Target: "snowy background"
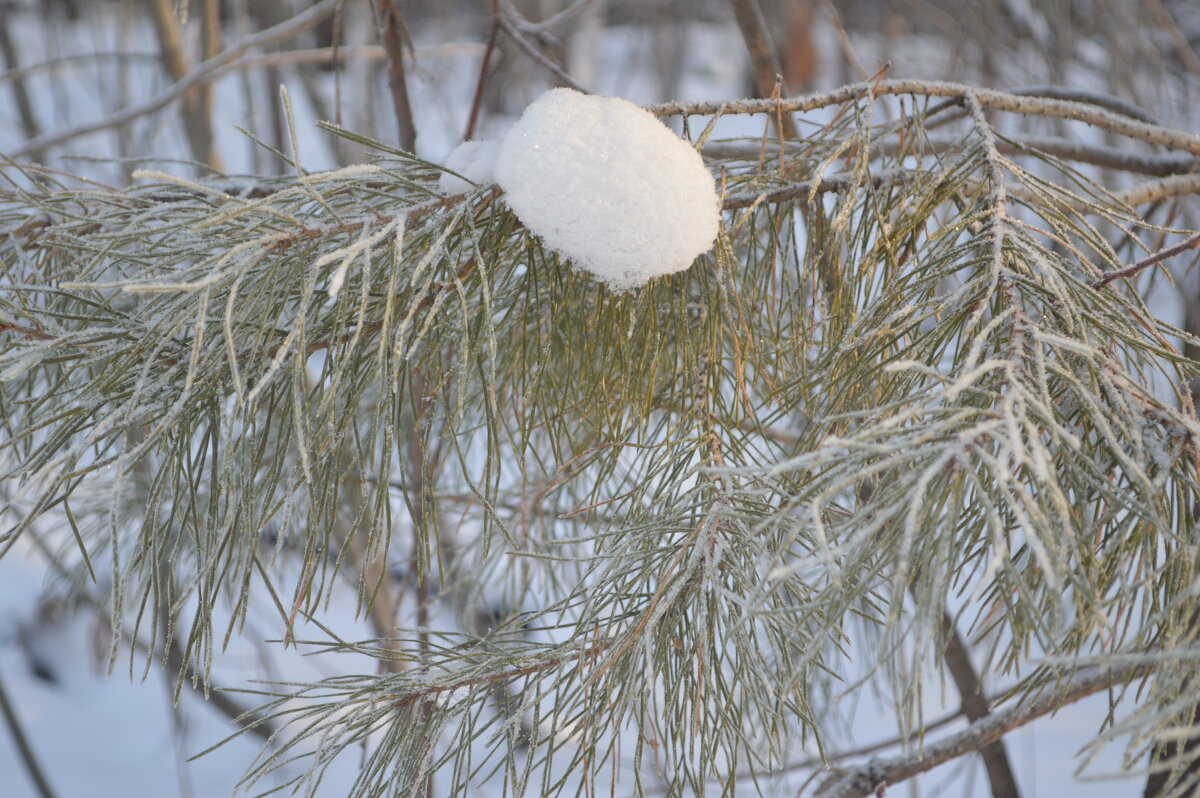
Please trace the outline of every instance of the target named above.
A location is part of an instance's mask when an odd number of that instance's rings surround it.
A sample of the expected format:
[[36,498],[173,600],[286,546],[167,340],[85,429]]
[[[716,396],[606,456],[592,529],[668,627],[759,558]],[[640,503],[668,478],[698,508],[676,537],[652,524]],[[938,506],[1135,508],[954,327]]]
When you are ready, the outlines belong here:
[[[44,556],[22,541],[0,558],[0,673],[32,746],[60,797],[228,796],[262,741],[245,735],[192,762],[188,760],[236,729],[186,684],[174,706],[174,683],[140,653],[106,673],[108,646],[103,614],[69,597]],[[1089,11],[1034,9],[1029,2],[919,3],[858,2],[839,4],[851,47],[841,38],[825,4],[782,1],[764,4],[778,32],[792,89],[820,89],[857,79],[855,58],[871,73],[888,60],[892,75],[965,80],[1008,87],[1054,83],[1114,92],[1143,106],[1169,125],[1196,130],[1199,79],[1181,44],[1200,44],[1200,12],[1189,2],[1164,4],[1174,24],[1129,31],[1128,18],[1102,16],[1137,4],[1088,3]],[[154,96],[172,84],[160,64],[160,39],[141,2],[2,2],[0,17],[8,42],[0,85],[0,153],[17,151],[28,138],[16,86],[23,83],[40,134],[67,131]],[[283,149],[275,84],[287,85],[295,110],[300,162],[311,171],[355,162],[362,154],[313,127],[315,119],[337,117],[345,127],[392,142],[397,138],[380,49],[365,2],[349,2],[342,21],[343,70],[324,70],[317,61],[330,55],[321,30],[243,56],[244,64],[216,81],[212,118],[215,147],[228,174],[271,174],[291,170],[238,130],[238,126]],[[592,2],[556,30],[570,73],[588,88],[641,103],[741,97],[753,90],[744,45],[723,2]],[[418,153],[440,161],[463,139],[488,28],[487,2],[410,3],[409,26],[414,45],[408,70]],[[178,101],[123,126],[72,138],[39,154],[44,165],[113,185],[125,184],[137,166],[194,174]],[[1141,781],[1077,781],[1075,754],[1103,722],[1106,705],[1101,695],[1007,737],[1024,796],[1107,798],[1141,792]],[[274,612],[248,621],[247,630],[214,664],[215,683],[246,688],[255,679],[305,680],[372,667],[350,656],[302,656],[306,650],[261,643],[281,636]],[[511,50],[483,101],[480,135],[498,137],[507,131],[526,104],[554,83],[549,74]],[[969,758],[894,789],[893,794],[985,796],[988,790],[977,758]],[[5,727],[0,733],[0,798],[36,796]],[[266,5],[299,10],[301,4],[227,2],[225,45],[263,26]],[[881,708],[864,701],[845,736],[859,746],[892,737],[895,726]],[[354,591],[350,588],[324,619],[345,638],[369,638],[371,629],[354,612]],[[357,764],[347,757],[329,772],[320,795],[343,796]],[[724,119],[717,135],[758,135],[762,120]],[[531,20],[547,19],[569,2],[519,3]],[[957,707],[949,682],[942,696],[927,696],[929,718]],[[200,44],[196,8],[184,26],[194,64]],[[1165,296],[1157,307],[1180,323],[1183,300]],[[1092,34],[1101,28],[1126,34],[1124,51]],[[1115,761],[1092,763],[1096,773],[1118,769]],[[290,50],[317,54],[289,60],[277,56]],[[792,28],[798,15],[807,22],[803,38]],[[480,794],[500,794],[494,785],[482,785]],[[254,697],[233,695],[248,708]]]

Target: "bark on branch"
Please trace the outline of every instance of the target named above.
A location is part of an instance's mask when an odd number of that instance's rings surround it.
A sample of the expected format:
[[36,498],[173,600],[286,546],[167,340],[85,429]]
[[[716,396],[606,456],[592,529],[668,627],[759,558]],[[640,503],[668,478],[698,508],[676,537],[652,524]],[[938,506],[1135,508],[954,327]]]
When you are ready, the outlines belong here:
[[865,798],[876,793],[880,786],[894,785],[955,759],[978,751],[1012,731],[1070,704],[1114,686],[1128,682],[1146,673],[1142,666],[1125,665],[1109,669],[1097,668],[1079,672],[1059,689],[1048,688],[1041,694],[1025,703],[1009,709],[995,712],[965,729],[910,755],[881,759],[873,759],[855,768],[837,771],[825,779],[814,793],[821,798]]
[[894,79],[851,84],[828,92],[800,96],[782,100],[757,100],[698,102],[694,103],[672,102],[646,107],[650,112],[660,116],[681,115],[709,115],[719,113],[747,114],[752,113],[801,112],[874,97],[905,94],[920,96],[964,99],[971,94],[982,107],[1024,115],[1045,116],[1082,122],[1127,137],[1200,155],[1200,134],[1192,133],[1139,121],[1092,104],[1041,97],[1026,96],[996,90],[976,88],[952,82]]

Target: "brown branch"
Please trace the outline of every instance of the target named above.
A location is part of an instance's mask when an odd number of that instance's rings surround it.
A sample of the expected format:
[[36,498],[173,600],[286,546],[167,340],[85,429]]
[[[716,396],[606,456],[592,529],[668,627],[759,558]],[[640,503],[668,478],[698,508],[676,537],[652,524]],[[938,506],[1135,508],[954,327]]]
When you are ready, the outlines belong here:
[[[192,70],[184,48],[182,26],[173,0],[153,0],[150,5],[153,19],[159,40],[163,63],[171,79],[177,83],[186,77]],[[206,111],[211,111],[211,99],[206,110],[203,94],[207,83],[192,87],[183,93],[183,121],[185,131],[194,160],[207,164],[220,171],[213,148],[211,117]]]
[[567,73],[563,68],[548,57],[524,36],[516,24],[503,9],[498,9],[495,16],[496,21],[502,31],[524,52],[533,60],[552,74],[559,82],[568,87],[584,93],[591,93],[587,89]]
[[[40,134],[40,128],[34,112],[27,87],[23,78],[19,73],[20,66],[18,53],[9,33],[7,12],[0,6],[0,49],[6,69],[5,75],[14,74],[12,90],[23,135],[30,139],[36,139]],[[36,160],[40,160],[42,156],[41,150],[30,154]]]
[[1130,266],[1110,272],[1092,284],[1092,287],[1098,290],[1116,280],[1132,276],[1169,258],[1200,246],[1200,233],[1197,233],[1177,245],[1164,249],[1145,258]]
[[1165,199],[1192,194],[1200,194],[1200,174],[1193,175],[1176,175],[1140,184],[1114,194],[1117,199],[1127,205],[1134,206],[1158,202]]
[[408,93],[404,62],[403,46],[407,35],[397,4],[398,0],[376,0],[376,9],[380,31],[380,37],[387,55],[388,66],[387,71],[388,82],[398,126],[400,147],[406,151],[415,153],[416,130]]
[[6,332],[11,331],[23,335],[26,339],[47,340],[51,340],[56,337],[48,333],[39,328],[28,327],[20,325],[14,323],[0,322],[0,332]]
[[19,721],[15,709],[10,701],[2,680],[0,680],[0,713],[4,718],[17,749],[19,757],[36,789],[41,798],[55,798],[55,795],[36,757]]
[[978,751],[1012,731],[1070,704],[1094,694],[1145,675],[1146,670],[1143,666],[1126,665],[1108,669],[1098,668],[1082,671],[1058,689],[1050,689],[1025,703],[1007,710],[994,712],[985,719],[971,724],[968,728],[909,755],[882,759],[874,759],[856,768],[836,771],[825,779],[814,793],[822,798],[867,798],[881,788],[897,784],[952,760]]
[[160,109],[178,98],[194,87],[212,79],[245,52],[292,37],[311,27],[333,12],[340,0],[321,0],[314,5],[284,22],[270,27],[242,39],[213,58],[201,63],[186,76],[150,99],[109,114],[95,121],[66,130],[45,135],[25,142],[7,153],[8,157],[14,160],[30,157],[32,153],[59,145],[85,135],[121,126]]
[[[757,0],[730,0],[730,5],[745,43],[760,96],[767,99],[776,96],[776,86],[780,93],[787,94],[787,89],[782,84],[782,68],[767,31],[767,27]],[[779,136],[786,138],[798,138],[799,134],[790,113],[785,114],[778,108],[771,108]]]
[[493,19],[490,28],[470,109],[467,126],[463,137],[464,141],[470,141],[474,135],[480,109],[481,109],[484,91],[488,76],[491,60],[496,46],[500,27],[498,13],[493,15]]
[[[989,703],[983,692],[982,684],[971,661],[970,652],[957,629],[952,616],[946,610],[942,619],[942,631],[945,642],[944,661],[960,695],[962,711],[971,723],[982,721],[991,715]],[[1003,737],[981,747],[980,751],[988,778],[993,798],[1021,798],[1003,739]]]
[[869,79],[871,75],[859,57],[842,22],[840,15],[831,0],[820,0],[834,28],[842,55],[859,74],[862,79]]
[[[273,724],[266,718],[256,718],[249,715],[249,711],[220,689],[208,689],[207,693],[196,691],[204,702],[250,733],[269,743],[276,730]],[[178,685],[195,680],[199,675],[190,663],[186,662],[183,651],[177,638],[172,637],[167,648],[166,666],[171,683]]]
[[[221,43],[221,0],[204,0],[202,24],[202,58],[205,62],[219,54]],[[207,162],[219,171],[224,171],[220,167],[212,129],[215,89],[213,82],[209,81],[198,85],[197,90],[199,95],[197,115],[202,121],[206,138]]]

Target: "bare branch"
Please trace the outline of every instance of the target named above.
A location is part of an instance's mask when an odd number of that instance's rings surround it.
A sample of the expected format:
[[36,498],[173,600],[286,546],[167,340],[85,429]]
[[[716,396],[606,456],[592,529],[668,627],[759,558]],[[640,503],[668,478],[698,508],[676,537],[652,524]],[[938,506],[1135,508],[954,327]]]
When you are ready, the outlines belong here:
[[1120,192],[1115,195],[1118,199],[1127,205],[1132,206],[1147,204],[1160,201],[1164,199],[1191,194],[1200,194],[1200,175],[1189,175],[1179,174],[1157,180],[1146,182]]
[[498,14],[494,14],[482,59],[468,118],[467,126],[463,137],[465,142],[473,138],[483,98],[484,90],[489,74],[490,63],[496,47],[500,27]]
[[52,57],[21,66],[15,66],[0,73],[0,82],[17,81],[37,72],[46,71],[65,65],[79,65],[98,60],[133,61],[158,61],[161,56],[148,52],[108,51],[99,51],[87,53],[77,53]]
[[521,31],[518,26],[505,10],[501,9],[496,11],[496,20],[501,30],[507,34],[521,50],[527,54],[530,58],[554,75],[557,80],[566,86],[585,93],[591,93],[571,76],[559,65],[550,59],[528,40]]
[[[1006,155],[1034,155],[1041,153],[1064,159],[1132,173],[1162,177],[1190,172],[1198,166],[1197,158],[1183,153],[1158,155],[1131,152],[1126,149],[1087,144],[1058,137],[1014,137],[996,140],[997,151]],[[702,152],[712,158],[747,158],[758,159],[763,153],[762,143],[717,141],[703,147]],[[926,150],[930,156],[961,147],[961,139],[945,137],[929,138],[925,143]],[[872,155],[892,155],[900,151],[901,142],[891,139],[873,142]],[[777,148],[768,144],[766,155],[777,154]]]
[[[766,203],[776,203],[806,197],[814,192],[819,193],[842,191],[858,183],[858,177],[851,173],[840,173],[820,178],[816,183],[815,190],[813,181],[803,181],[790,183],[768,192],[746,192],[728,195],[723,198],[722,208],[728,210],[751,207]],[[866,178],[873,186],[897,185],[912,181],[922,174],[919,170],[898,168],[886,170],[870,175]]]
[[[779,91],[786,94],[787,90],[780,82],[782,70],[777,54],[769,38],[764,18],[756,0],[730,0],[730,4],[747,49],[761,98],[769,98],[775,95],[777,83]],[[771,118],[776,121],[780,136],[786,138],[798,138],[798,131],[790,114],[783,114],[774,109],[777,115]]]
[[[220,171],[213,145],[211,122],[211,91],[207,103],[204,96],[210,83],[196,85],[183,94],[183,123],[193,158],[198,162],[207,164]],[[169,0],[154,0],[151,4],[152,17],[158,34],[163,62],[171,79],[177,82],[186,77],[192,70],[188,57],[184,49],[182,26],[173,2]],[[205,34],[209,23],[205,18]],[[207,18],[207,5],[211,0],[205,0]]]
[[[34,112],[27,87],[19,70],[20,65],[17,51],[9,33],[8,26],[7,12],[0,7],[0,50],[6,70],[5,76],[15,73],[12,89],[23,134],[28,138],[35,139],[40,135],[40,128]],[[41,152],[32,153],[35,160],[40,160]]]
[[1197,233],[1181,243],[1162,250],[1147,257],[1128,267],[1111,272],[1093,283],[1093,288],[1101,289],[1113,281],[1138,274],[1142,271],[1169,258],[1200,246],[1200,233]]
[[659,116],[678,115],[707,115],[719,113],[775,113],[777,109],[787,112],[800,112],[878,96],[908,94],[921,96],[963,98],[972,93],[981,106],[1025,115],[1047,116],[1082,122],[1128,137],[1200,155],[1200,135],[1157,125],[1148,124],[1085,103],[1026,96],[990,89],[978,89],[955,83],[946,82],[892,79],[874,83],[862,82],[842,87],[829,92],[805,95],[777,102],[773,100],[717,101],[689,103],[673,102],[650,106],[646,109]]
[[1113,95],[1080,89],[1057,86],[1032,86],[1015,90],[1012,94],[1064,100],[1098,106],[1148,124],[1158,124],[1157,120],[1135,105]]
[[403,43],[407,35],[395,0],[377,0],[376,9],[381,38],[388,60],[388,81],[398,126],[400,148],[415,154],[416,130],[409,98],[404,64]]
[[185,77],[148,100],[107,115],[95,121],[27,141],[6,155],[13,160],[27,158],[33,153],[61,144],[84,135],[121,126],[164,107],[194,87],[210,80],[230,63],[249,50],[290,38],[308,29],[333,12],[340,0],[321,0],[316,4],[286,21],[246,37],[223,51],[219,55],[200,64]]
[[868,79],[872,76],[859,57],[846,31],[839,14],[836,8],[830,0],[822,0],[822,4],[834,27],[840,48],[846,61],[855,69],[863,79]]
[[1004,711],[999,711],[959,732],[910,755],[883,759],[874,759],[854,769],[838,771],[831,775],[818,787],[816,794],[824,798],[865,798],[875,793],[880,784],[895,785],[946,762],[976,752],[1010,732],[1076,701],[1144,675],[1145,669],[1133,664],[1109,669],[1092,669],[1080,673],[1060,689],[1047,691],[1026,703]]
[[41,798],[55,798],[55,794],[50,786],[45,774],[37,760],[7,694],[2,679],[0,679],[0,712],[4,718],[17,749],[21,760],[31,780],[34,784]]
[[[952,615],[947,610],[942,617],[942,630],[946,645],[943,659],[960,695],[962,710],[971,723],[980,722],[990,716],[990,704],[983,692],[982,684],[971,661],[970,652],[957,629]],[[993,798],[1019,798],[1020,794],[1003,739],[1002,737],[982,747],[980,751],[988,778]]]

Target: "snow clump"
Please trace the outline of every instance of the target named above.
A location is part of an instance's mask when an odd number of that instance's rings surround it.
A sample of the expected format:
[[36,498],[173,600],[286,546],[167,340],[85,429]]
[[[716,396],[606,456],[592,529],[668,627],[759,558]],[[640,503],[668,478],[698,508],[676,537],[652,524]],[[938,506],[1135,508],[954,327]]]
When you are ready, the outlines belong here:
[[531,104],[500,144],[495,165],[495,180],[504,191],[510,207],[525,226],[543,240],[544,244],[619,292],[640,286],[653,277],[681,271],[711,248],[719,230],[720,208],[713,177],[694,148],[650,113],[624,99],[589,95],[560,87],[547,92]]
[[443,172],[439,179],[439,189],[445,194],[457,194],[470,191],[479,185],[490,185],[495,181],[494,170],[499,144],[498,140],[482,140],[478,141],[464,141],[454,148],[446,158],[444,164],[446,168],[467,178],[470,183],[453,174]]

